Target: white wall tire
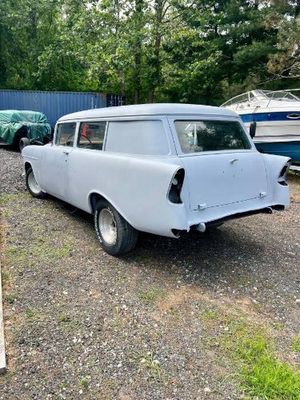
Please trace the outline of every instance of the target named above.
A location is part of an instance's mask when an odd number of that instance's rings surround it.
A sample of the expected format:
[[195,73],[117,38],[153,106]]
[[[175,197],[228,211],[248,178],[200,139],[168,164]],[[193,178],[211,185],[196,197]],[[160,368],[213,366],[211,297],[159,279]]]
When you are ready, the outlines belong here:
[[46,194],[42,190],[36,180],[32,169],[30,166],[26,171],[26,186],[31,195],[36,198],[44,198]]

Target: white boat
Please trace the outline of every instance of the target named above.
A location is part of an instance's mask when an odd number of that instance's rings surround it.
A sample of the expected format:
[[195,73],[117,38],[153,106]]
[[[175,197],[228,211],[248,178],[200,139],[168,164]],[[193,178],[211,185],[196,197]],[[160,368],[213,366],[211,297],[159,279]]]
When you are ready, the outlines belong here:
[[293,93],[300,90],[289,90],[277,91],[255,90],[234,97],[222,104],[222,106],[231,109],[239,114],[252,135],[256,146],[259,151],[269,153],[287,156],[291,158],[295,161],[300,161],[300,98]]

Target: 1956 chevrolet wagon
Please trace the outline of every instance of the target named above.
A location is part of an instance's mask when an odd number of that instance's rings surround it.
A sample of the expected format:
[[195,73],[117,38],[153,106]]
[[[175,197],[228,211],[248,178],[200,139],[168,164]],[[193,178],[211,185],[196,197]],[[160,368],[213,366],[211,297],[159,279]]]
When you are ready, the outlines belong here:
[[289,203],[289,194],[286,177],[289,166],[289,158],[259,153],[242,124],[239,116],[228,109],[206,106],[175,104],[150,104],[89,110],[66,115],[59,119],[55,129],[53,142],[43,146],[26,146],[22,153],[25,163],[27,189],[35,197],[42,198],[48,193],[94,215],[95,229],[102,246],[109,254],[116,255],[130,251],[135,246],[139,231],[176,238],[183,232],[194,230],[204,232],[207,227],[220,225],[226,220],[258,213],[271,213],[272,209],[283,210]]

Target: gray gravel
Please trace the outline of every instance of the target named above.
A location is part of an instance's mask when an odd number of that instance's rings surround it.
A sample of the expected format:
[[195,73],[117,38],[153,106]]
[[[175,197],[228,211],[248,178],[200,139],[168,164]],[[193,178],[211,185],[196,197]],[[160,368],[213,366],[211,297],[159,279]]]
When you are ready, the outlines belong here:
[[24,182],[20,175],[23,171],[22,164],[23,166],[22,160],[19,153],[15,151],[10,150],[4,147],[0,148],[0,171],[1,175],[0,180],[0,195],[3,193],[16,193],[24,191]]
[[[4,263],[5,321],[9,372],[0,379],[0,399],[93,399],[148,400],[242,399],[243,395],[236,377],[236,371],[228,356],[217,343],[229,319],[245,318],[249,323],[263,326],[275,340],[278,357],[293,364],[299,362],[299,355],[290,350],[291,338],[300,333],[300,229],[299,181],[295,178],[292,183],[294,201],[288,212],[250,217],[228,223],[216,231],[205,234],[193,234],[179,241],[142,234],[137,249],[124,258],[114,258],[104,253],[98,245],[93,228],[91,217],[55,199],[40,200],[32,199],[25,190],[22,174],[22,162],[18,153],[0,149],[0,189],[3,206],[2,226],[5,230],[5,249],[2,259]],[[217,323],[208,319],[211,309],[218,313]]]

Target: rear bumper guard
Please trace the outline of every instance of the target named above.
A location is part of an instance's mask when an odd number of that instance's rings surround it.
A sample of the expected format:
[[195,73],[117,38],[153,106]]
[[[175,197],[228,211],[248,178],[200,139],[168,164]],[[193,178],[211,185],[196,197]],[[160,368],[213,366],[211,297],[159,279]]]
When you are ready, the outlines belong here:
[[272,214],[273,210],[272,211],[272,207],[266,207],[261,209],[248,211],[240,213],[233,214],[219,219],[217,220],[211,221],[206,223],[207,226],[210,226],[219,224],[229,220],[242,218],[245,217],[263,213],[266,214]]
[[279,211],[283,211],[286,207],[283,205],[272,205],[274,206],[266,207],[261,209],[248,211],[246,212],[238,213],[227,216],[216,220],[210,221],[206,223],[202,223],[191,226],[191,229],[195,229],[199,231],[203,232],[205,231],[207,227],[220,225],[225,222],[229,220],[237,219],[245,217],[263,213],[264,214],[272,214],[273,210]]
[[[278,205],[274,205],[255,210],[248,211],[234,214],[218,219],[211,221],[205,223],[201,222],[197,224],[190,226],[190,230],[196,230],[200,232],[205,232],[207,228],[214,226],[218,226],[223,224],[225,222],[230,220],[242,218],[258,214],[272,214],[274,209],[275,210],[277,211],[281,211],[285,210],[285,206],[281,204],[276,204]],[[172,229],[172,234],[173,232],[174,237],[180,237],[183,232],[189,232],[186,230],[182,231],[177,229]]]

